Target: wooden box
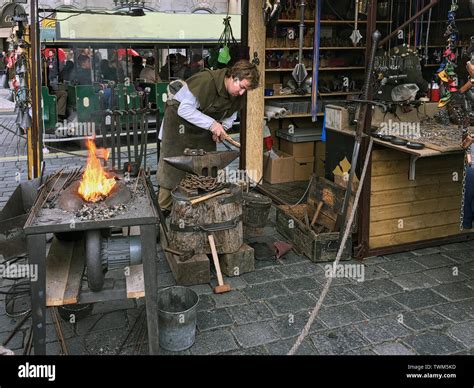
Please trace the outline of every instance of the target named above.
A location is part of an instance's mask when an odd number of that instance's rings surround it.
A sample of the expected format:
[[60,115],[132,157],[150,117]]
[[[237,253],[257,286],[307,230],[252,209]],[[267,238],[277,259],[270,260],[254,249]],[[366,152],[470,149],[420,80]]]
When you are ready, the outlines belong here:
[[326,128],[336,130],[351,130],[349,120],[349,113],[347,109],[341,106],[333,105],[327,105],[325,110],[326,120],[325,122]]
[[[303,204],[291,207],[287,205],[278,206],[276,213],[276,225],[277,231],[290,241],[293,244],[296,251],[305,255],[313,262],[325,262],[335,260],[339,246],[338,245],[339,233],[330,232],[318,234],[308,227],[305,221],[301,221],[295,213],[303,213],[307,212],[309,221],[311,220],[315,210],[307,204]],[[340,260],[346,260],[351,259],[352,243],[350,236]]]

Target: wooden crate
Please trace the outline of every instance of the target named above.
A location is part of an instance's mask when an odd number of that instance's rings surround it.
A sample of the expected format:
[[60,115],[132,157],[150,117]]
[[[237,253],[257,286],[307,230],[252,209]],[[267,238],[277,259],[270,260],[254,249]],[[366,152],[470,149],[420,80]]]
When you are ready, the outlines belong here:
[[[278,206],[276,214],[276,225],[277,231],[290,241],[292,242],[296,250],[305,255],[313,262],[325,262],[335,260],[339,246],[338,245],[339,233],[325,233],[317,234],[311,229],[297,216],[298,213],[303,214],[306,212],[310,221],[314,212],[313,207],[305,204],[294,206]],[[349,237],[343,253],[341,257],[342,260],[347,260],[351,258],[352,246],[352,239]]]

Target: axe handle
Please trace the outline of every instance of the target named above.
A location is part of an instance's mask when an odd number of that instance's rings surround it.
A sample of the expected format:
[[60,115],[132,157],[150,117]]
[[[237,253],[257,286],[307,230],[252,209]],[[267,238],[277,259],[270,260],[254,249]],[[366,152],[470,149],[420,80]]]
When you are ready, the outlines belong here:
[[207,200],[226,193],[229,191],[225,190],[216,191],[218,192],[208,194],[198,198],[191,200],[190,201],[192,205],[194,205]]
[[238,142],[234,140],[227,134],[226,133],[225,141],[227,141],[231,144],[238,148],[241,148],[241,144]]
[[217,252],[213,235],[208,235],[209,244],[210,244],[213,261],[215,266],[218,283],[219,287],[224,285],[224,283],[221,271],[220,266],[219,260]]

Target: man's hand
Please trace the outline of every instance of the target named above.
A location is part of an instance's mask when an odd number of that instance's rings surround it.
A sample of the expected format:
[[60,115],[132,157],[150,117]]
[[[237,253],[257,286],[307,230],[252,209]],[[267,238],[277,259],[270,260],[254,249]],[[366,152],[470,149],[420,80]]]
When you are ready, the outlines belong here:
[[217,142],[221,142],[227,137],[226,132],[222,125],[216,121],[215,121],[211,127],[210,130],[212,132],[213,136],[213,140]]

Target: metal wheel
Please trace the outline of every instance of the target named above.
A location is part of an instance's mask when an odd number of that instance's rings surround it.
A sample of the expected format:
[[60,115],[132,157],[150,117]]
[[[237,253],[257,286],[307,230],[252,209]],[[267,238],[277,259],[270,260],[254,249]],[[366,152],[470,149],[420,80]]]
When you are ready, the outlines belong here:
[[93,291],[101,291],[103,287],[104,283],[104,274],[101,261],[100,254],[101,232],[100,230],[93,230],[91,231],[87,231],[86,236],[86,255],[87,275],[89,288]]

